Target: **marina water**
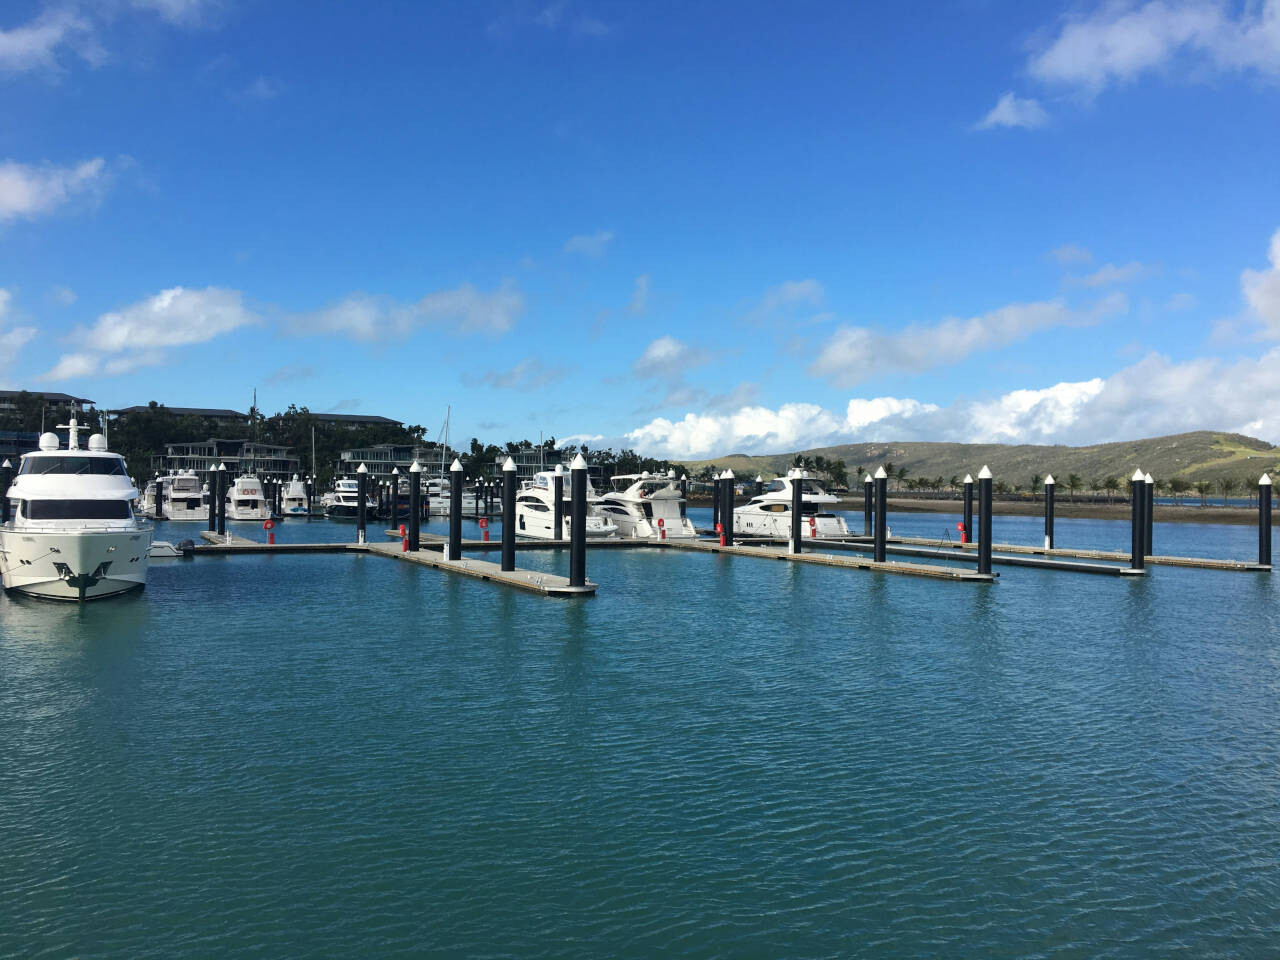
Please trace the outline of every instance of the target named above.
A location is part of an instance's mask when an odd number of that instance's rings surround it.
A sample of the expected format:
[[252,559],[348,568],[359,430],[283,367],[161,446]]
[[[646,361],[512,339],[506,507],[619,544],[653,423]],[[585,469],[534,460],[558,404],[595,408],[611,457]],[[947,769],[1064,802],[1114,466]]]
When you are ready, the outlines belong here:
[[[22,956],[1047,957],[1274,957],[1280,924],[1280,651],[1275,576],[1163,568],[1135,581],[1004,567],[999,584],[975,586],[738,557],[674,552],[591,550],[587,572],[602,588],[590,601],[551,600],[368,555],[216,556],[154,564],[144,595],[82,606],[0,598],[0,955]],[[1257,532],[1247,527],[1158,524],[1155,552],[1249,559]],[[1127,523],[1058,520],[1058,545],[1126,549]],[[276,530],[280,541],[354,539],[351,525],[289,521]],[[996,518],[997,541],[1038,542],[1036,518]],[[940,536],[953,518],[892,516],[894,533]],[[521,551],[519,565],[566,572],[567,554]],[[193,536],[194,526],[164,524],[159,537]]]

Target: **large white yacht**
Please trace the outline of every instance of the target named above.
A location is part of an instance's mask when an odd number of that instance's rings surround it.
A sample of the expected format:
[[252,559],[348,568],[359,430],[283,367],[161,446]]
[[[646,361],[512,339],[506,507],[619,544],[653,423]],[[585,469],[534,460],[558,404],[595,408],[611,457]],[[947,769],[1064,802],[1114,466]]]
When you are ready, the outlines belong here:
[[[423,496],[429,500],[429,516],[449,516],[451,488],[449,478],[430,478],[423,481]],[[463,516],[475,516],[478,512],[477,493],[473,490],[463,488],[461,507]],[[408,496],[406,491],[402,496]]]
[[283,488],[281,502],[281,510],[284,516],[308,516],[309,512],[307,492],[305,483],[300,480],[298,475],[294,474],[292,478]]
[[[515,514],[517,535],[539,539],[571,539],[571,495],[569,474],[563,474],[562,529],[557,533],[554,529],[554,471],[542,471],[535,474],[533,479],[524,483],[516,495]],[[607,538],[618,536],[619,528],[608,516],[598,512],[598,498],[588,485],[588,510],[585,533],[587,538]]]
[[202,521],[207,519],[207,509],[203,496],[202,484],[192,471],[182,471],[162,478],[159,485],[162,498],[162,514],[165,519],[176,521]]
[[617,524],[621,537],[660,539],[664,532],[667,539],[696,537],[696,531],[691,521],[682,514],[682,497],[673,471],[665,475],[648,473],[617,475],[610,479],[611,489],[601,496],[596,507],[596,512]]
[[804,471],[799,478],[781,477],[772,480],[761,494],[751,498],[747,504],[734,509],[734,530],[737,535],[789,539],[791,535],[791,508],[794,482],[801,483],[802,538],[837,538],[850,536],[845,520],[823,507],[837,502],[838,498],[825,492],[821,486]]
[[[358,517],[359,494],[359,480],[352,478],[342,478],[335,481],[335,485],[330,500],[325,509],[326,516],[330,518],[349,519],[354,519]],[[368,516],[373,516],[376,505],[370,496],[366,493],[366,508]]]
[[227,493],[225,499],[226,518],[230,520],[243,521],[265,520],[270,517],[270,509],[264,496],[262,485],[256,476],[244,475],[236,478]]
[[57,433],[41,434],[38,451],[24,455],[8,495],[17,508],[10,523],[0,526],[0,575],[5,589],[41,597],[77,601],[107,597],[144,587],[153,528],[149,522],[134,515],[131,502],[139,496],[120,455],[107,452],[105,437],[95,433],[89,438],[87,450],[79,448],[79,426],[73,417],[68,427],[68,448],[61,451]]

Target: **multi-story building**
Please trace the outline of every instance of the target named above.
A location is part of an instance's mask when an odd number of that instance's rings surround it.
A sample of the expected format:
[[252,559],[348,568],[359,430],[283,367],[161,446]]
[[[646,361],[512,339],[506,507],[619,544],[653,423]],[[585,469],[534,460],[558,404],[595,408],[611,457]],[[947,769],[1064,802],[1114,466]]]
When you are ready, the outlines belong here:
[[15,470],[18,465],[18,458],[24,454],[38,449],[39,432],[0,431],[0,461],[8,459]]
[[446,472],[457,454],[452,449],[435,444],[378,444],[369,447],[342,450],[334,467],[334,477],[353,476],[360,463],[365,464],[371,479],[383,480],[391,477],[393,469],[398,469],[401,475],[407,473],[415,459],[428,476],[438,476],[442,469]]
[[76,397],[63,393],[28,391],[0,390],[0,416],[18,411],[18,401],[21,395],[25,393],[31,398],[42,403],[51,423],[56,424],[55,417],[60,415],[83,414],[88,406],[94,404],[93,400]]
[[243,439],[211,439],[205,441],[165,443],[166,453],[152,457],[152,472],[163,474],[171,471],[190,470],[207,480],[209,472],[218,470],[219,464],[225,464],[228,475],[233,477],[250,473],[261,478],[288,480],[294,473],[301,474],[300,458],[291,455],[288,447]]
[[370,427],[386,426],[403,427],[403,422],[380,416],[353,414],[331,413],[320,413],[310,412],[310,416],[320,423],[326,423],[351,429]]

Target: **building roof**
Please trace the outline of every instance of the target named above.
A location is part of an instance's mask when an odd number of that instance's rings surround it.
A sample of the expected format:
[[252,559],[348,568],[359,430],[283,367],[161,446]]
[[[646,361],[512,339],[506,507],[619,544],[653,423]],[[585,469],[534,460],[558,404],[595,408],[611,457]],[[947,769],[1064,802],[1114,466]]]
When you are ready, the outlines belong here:
[[320,421],[341,422],[355,422],[378,423],[394,425],[401,425],[403,422],[381,416],[371,415],[335,413],[316,413],[312,412],[311,416]]
[[[248,414],[228,409],[176,407],[160,404],[157,408],[179,416],[193,416],[217,418],[238,418],[248,420]],[[142,412],[152,409],[147,405],[137,405],[113,410],[108,412],[119,414],[126,414]]]
[[63,393],[35,391],[7,390],[0,390],[0,398],[7,399],[12,399],[25,392],[35,397],[39,397],[47,401],[57,402],[85,403],[91,404],[95,402],[87,398],[80,398]]

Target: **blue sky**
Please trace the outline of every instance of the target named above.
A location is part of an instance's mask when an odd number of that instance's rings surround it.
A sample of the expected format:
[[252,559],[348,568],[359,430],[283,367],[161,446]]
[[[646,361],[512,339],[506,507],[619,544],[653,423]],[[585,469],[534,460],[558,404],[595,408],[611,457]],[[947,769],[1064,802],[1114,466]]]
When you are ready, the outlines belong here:
[[778,451],[853,440],[936,439],[1084,443],[1211,427],[1280,438],[1280,0],[1035,4],[974,0],[949,4],[619,4],[575,2],[321,4],[232,0],[114,0],[6,4],[0,15],[0,373],[4,386],[64,390],[112,407],[144,402],[246,408],[256,386],[261,407],[370,412],[436,428],[451,404],[455,438],[579,437],[679,457]]

